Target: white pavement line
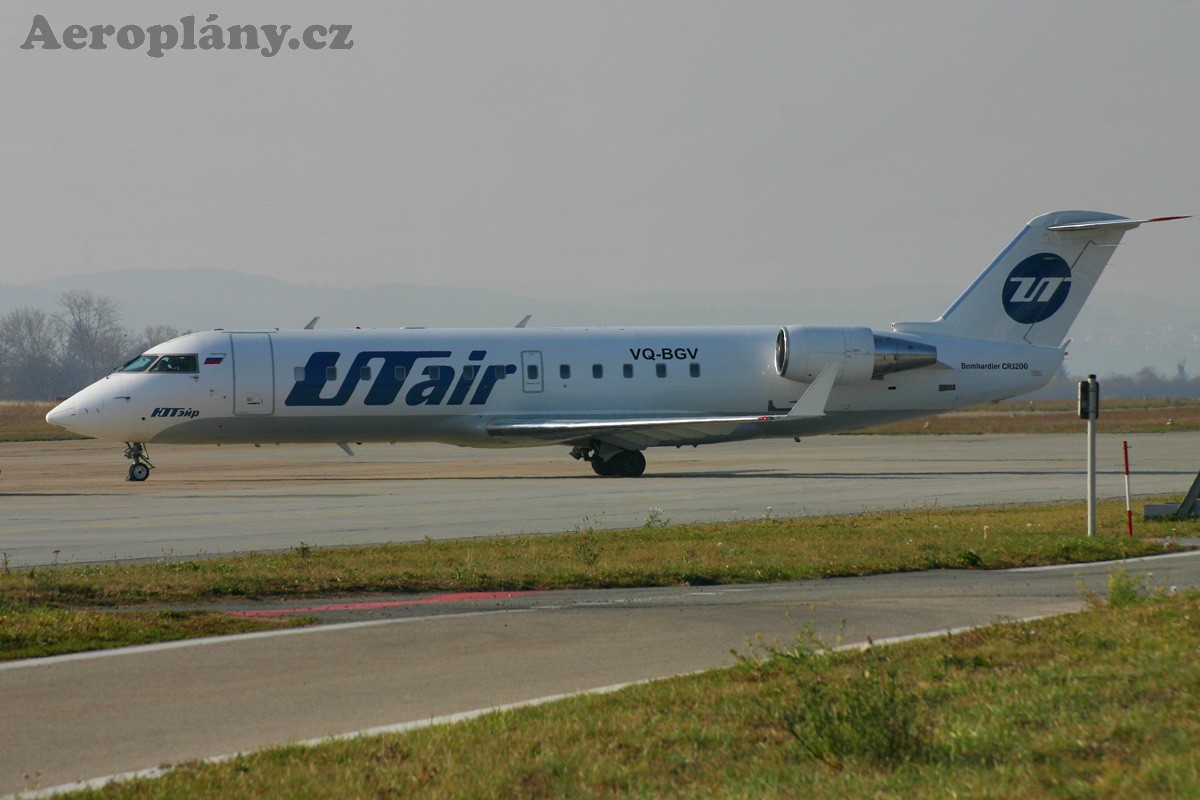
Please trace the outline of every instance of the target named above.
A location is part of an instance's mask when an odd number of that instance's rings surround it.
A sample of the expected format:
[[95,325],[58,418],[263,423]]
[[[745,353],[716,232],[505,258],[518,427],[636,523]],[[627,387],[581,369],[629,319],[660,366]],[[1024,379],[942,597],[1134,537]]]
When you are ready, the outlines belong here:
[[1067,570],[1074,569],[1078,570],[1103,565],[1116,565],[1131,564],[1175,558],[1194,557],[1200,555],[1200,550],[1192,550],[1183,552],[1168,553],[1108,561],[1086,562],[1079,562],[1064,564],[1018,568],[1012,568],[1006,572],[1024,573]]
[[[614,693],[630,687],[649,684],[674,678],[703,674],[715,670],[699,670],[691,672],[621,683],[574,692],[551,695],[533,699],[424,719],[375,727],[286,744],[273,744],[257,749],[219,755],[188,762],[189,763],[217,764],[245,755],[286,746],[313,747],[360,738],[406,732],[439,725],[465,722],[493,713],[501,713],[577,697]],[[175,768],[170,765],[133,771],[4,796],[0,800],[33,800],[86,789],[99,789],[111,783],[125,782],[136,779],[161,777]],[[1026,623],[1063,615],[1055,614],[1043,614],[981,625],[960,627],[839,645],[830,651],[865,650],[875,647],[960,634],[999,625]]]
[[945,636],[952,636],[997,625],[1006,625],[1033,622],[1058,616],[1065,616],[1076,612],[1068,612],[1036,615],[980,625],[958,627],[939,631],[935,631],[899,636],[840,645],[830,649],[836,652],[854,650],[866,651],[875,646],[884,646]]
[[224,635],[90,651],[4,662],[0,662],[0,671],[52,666],[68,662],[136,655],[185,648],[237,643],[252,639],[333,632],[385,625],[496,614],[521,613],[534,609],[495,609],[421,616],[339,623],[238,634]]

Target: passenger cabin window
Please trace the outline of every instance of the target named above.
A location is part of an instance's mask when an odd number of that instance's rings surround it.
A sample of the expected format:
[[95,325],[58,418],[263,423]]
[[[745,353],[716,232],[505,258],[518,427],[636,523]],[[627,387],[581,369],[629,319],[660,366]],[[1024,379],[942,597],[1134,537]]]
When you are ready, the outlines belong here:
[[492,367],[494,374],[497,379],[502,379],[507,377],[507,371],[504,365],[499,365],[499,364]]
[[441,367],[437,365],[433,365],[426,368],[425,372],[432,381],[439,381],[441,378]]
[[305,379],[305,367],[301,366],[296,366],[298,367],[294,367],[294,380],[297,382],[303,382]]
[[126,372],[142,372],[147,370],[148,368],[158,357],[157,355],[148,354],[144,354],[136,357],[125,364],[117,371]]
[[478,365],[465,365],[462,369],[462,380],[469,382],[474,380],[478,369]]
[[396,366],[394,370],[394,376],[396,381],[402,383],[406,379],[407,373],[407,368],[404,366]]
[[691,377],[696,378],[700,377],[700,365],[694,362],[689,365],[689,372]]
[[667,374],[667,365],[663,363],[657,363],[656,366],[656,374],[658,378],[665,378]]
[[336,366],[326,366],[326,381],[328,382],[337,381],[337,370]]
[[361,366],[360,369],[360,380],[365,381],[371,381],[371,366]]
[[623,374],[625,378],[633,378],[633,364],[623,364]]
[[603,378],[603,366],[600,364],[594,364],[592,367],[592,374],[594,379],[599,379]]
[[565,380],[571,378],[571,370],[570,366],[566,364],[562,364],[560,367],[560,378]]
[[149,372],[194,373],[198,373],[198,355],[193,354],[189,355],[163,355],[150,367]]

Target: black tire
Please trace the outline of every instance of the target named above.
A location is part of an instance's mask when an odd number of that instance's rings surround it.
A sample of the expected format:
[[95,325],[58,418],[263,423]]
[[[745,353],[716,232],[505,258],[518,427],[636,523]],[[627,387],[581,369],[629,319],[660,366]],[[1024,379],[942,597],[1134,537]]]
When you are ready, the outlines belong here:
[[590,463],[595,474],[602,477],[610,477],[616,474],[611,460],[605,461],[599,458],[595,458]]
[[144,482],[148,477],[150,472],[150,468],[144,464],[137,463],[132,465],[129,469],[128,480],[135,482]]
[[612,457],[611,462],[615,473],[621,477],[639,477],[645,472],[646,462],[644,455],[639,451],[623,451]]

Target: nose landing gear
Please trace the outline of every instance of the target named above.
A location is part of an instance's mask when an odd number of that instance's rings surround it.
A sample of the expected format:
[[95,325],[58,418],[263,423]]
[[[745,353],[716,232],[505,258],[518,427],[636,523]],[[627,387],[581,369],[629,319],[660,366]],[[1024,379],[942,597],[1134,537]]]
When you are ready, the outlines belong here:
[[148,452],[144,444],[127,442],[124,457],[133,460],[128,472],[127,481],[142,482],[148,478],[150,471],[153,467],[148,458]]

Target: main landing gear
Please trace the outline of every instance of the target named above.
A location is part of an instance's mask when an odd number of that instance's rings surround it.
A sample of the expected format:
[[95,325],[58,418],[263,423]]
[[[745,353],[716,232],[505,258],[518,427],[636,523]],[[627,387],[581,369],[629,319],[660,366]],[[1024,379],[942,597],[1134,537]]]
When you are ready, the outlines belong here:
[[148,452],[143,443],[127,443],[124,456],[134,462],[129,468],[127,481],[142,482],[148,478],[150,471],[153,467],[148,458]]
[[573,458],[589,462],[597,476],[604,477],[639,477],[645,472],[646,460],[641,451],[621,449],[594,442],[588,447],[574,447],[571,452]]

